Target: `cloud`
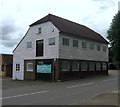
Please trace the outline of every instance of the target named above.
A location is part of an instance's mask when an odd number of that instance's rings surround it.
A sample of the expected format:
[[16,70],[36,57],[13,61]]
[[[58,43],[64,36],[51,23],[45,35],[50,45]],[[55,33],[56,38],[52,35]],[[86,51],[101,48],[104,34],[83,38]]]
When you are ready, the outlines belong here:
[[102,12],[116,5],[116,4],[115,0],[91,0],[93,1],[97,4],[99,5],[99,12]]
[[7,24],[3,25],[2,26],[2,40],[8,40],[12,38],[11,34],[15,32],[16,32],[17,29],[15,25],[8,25],[10,24],[6,25]]
[[2,21],[2,23],[0,35],[2,35],[1,39],[0,37],[1,45],[3,45],[5,47],[11,47],[11,48],[15,46],[20,40],[23,35],[21,32],[22,32],[22,29],[16,25],[14,19],[10,18],[4,18]]

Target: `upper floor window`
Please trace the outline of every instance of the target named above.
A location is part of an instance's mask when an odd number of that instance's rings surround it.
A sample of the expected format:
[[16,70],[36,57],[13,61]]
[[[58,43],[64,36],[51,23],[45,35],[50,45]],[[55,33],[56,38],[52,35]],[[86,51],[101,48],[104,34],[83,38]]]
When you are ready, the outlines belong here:
[[90,43],[90,50],[94,50],[94,44],[92,43]]
[[16,71],[20,71],[20,64],[16,64]]
[[68,46],[69,46],[69,39],[67,38],[63,38],[63,45]]
[[27,42],[27,48],[32,48],[32,42]]
[[106,52],[107,50],[106,46],[103,46],[103,52]]
[[55,45],[55,37],[51,38],[48,39],[49,45]]
[[82,41],[82,48],[87,48],[87,42]]
[[100,51],[101,50],[101,46],[99,45],[97,45],[97,51]]
[[41,32],[41,28],[42,27],[38,28],[38,34],[42,33]]
[[73,40],[73,47],[78,47],[78,40]]

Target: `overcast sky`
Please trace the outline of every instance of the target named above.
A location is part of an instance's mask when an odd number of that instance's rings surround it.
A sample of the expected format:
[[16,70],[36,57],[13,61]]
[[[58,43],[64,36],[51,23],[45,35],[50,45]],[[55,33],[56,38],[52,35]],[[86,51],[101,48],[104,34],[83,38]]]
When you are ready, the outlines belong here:
[[19,42],[24,35],[28,29],[30,24],[43,17],[50,13],[67,19],[78,23],[81,24],[85,25],[90,28],[99,33],[104,37],[108,36],[106,32],[109,27],[111,22],[112,22],[113,16],[117,13],[118,9],[118,1],[120,1],[120,0],[1,0],[0,3],[0,25],[2,25],[0,31],[0,53],[6,53],[11,54],[13,50]]

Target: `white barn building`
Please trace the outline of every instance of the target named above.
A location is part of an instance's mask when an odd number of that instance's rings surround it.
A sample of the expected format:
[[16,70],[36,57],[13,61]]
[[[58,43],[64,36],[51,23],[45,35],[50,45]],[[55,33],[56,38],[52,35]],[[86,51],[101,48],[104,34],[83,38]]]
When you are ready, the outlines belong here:
[[60,80],[64,80],[74,78],[79,78],[83,77],[87,75],[102,74],[108,74],[108,42],[99,34],[87,27],[65,19],[59,17],[51,14],[48,14],[48,15],[30,25],[29,29],[25,35],[16,47],[13,52],[13,79],[22,80],[28,80],[45,79],[49,79],[55,81]]

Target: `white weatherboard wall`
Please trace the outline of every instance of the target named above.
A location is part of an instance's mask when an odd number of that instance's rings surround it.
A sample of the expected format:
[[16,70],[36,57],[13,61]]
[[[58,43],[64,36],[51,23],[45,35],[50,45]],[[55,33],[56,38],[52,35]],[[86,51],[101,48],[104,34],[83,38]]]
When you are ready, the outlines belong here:
[[[108,48],[107,44],[104,44],[91,41],[90,40],[80,39],[68,36],[68,35],[61,33],[60,32],[60,36],[59,40],[60,38],[59,47],[60,45],[59,50],[59,57],[62,59],[74,59],[85,60],[100,61],[108,61]],[[69,40],[69,46],[64,46],[62,43],[63,36],[64,38],[68,38]],[[79,40],[79,47],[73,47],[73,40]],[[87,49],[83,49],[82,46],[82,41],[86,41],[87,43]],[[89,43],[91,43],[95,44],[94,50],[90,50],[89,45]],[[107,52],[103,52],[102,50],[102,46],[106,46],[107,48]],[[97,44],[101,45],[101,51],[97,51],[97,46],[96,46]]]
[[[13,54],[14,55],[13,60],[13,79],[17,79],[22,80],[24,79],[24,60],[27,59],[27,60],[30,59],[51,59],[58,58],[59,56],[59,47],[58,49],[59,45],[59,31],[51,22],[47,22],[45,23],[33,26],[29,28],[28,32],[25,37],[15,50]],[[44,41],[44,56],[42,57],[36,57],[36,42],[37,40],[41,40],[43,39]],[[48,38],[52,38],[50,37],[55,37],[55,45],[49,46],[48,43]],[[27,42],[32,42],[32,47],[31,49],[27,49]],[[20,64],[20,71],[16,71],[16,64]],[[38,34],[38,28],[40,28],[41,26],[41,34]],[[53,30],[54,28],[54,32],[52,32]]]

